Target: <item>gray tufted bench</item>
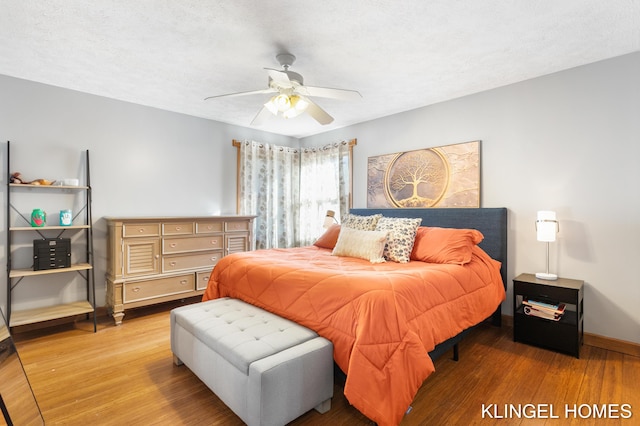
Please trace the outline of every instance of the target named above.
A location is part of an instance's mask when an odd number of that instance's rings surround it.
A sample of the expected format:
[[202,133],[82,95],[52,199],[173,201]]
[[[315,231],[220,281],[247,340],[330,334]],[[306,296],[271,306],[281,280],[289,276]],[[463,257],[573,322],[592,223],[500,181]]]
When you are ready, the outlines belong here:
[[319,336],[313,331],[293,322],[236,299],[222,298],[180,307],[171,311],[171,347],[176,365],[184,364],[206,384],[218,397],[248,425],[284,425],[313,408],[322,413],[329,411],[333,392],[333,348],[331,342]]

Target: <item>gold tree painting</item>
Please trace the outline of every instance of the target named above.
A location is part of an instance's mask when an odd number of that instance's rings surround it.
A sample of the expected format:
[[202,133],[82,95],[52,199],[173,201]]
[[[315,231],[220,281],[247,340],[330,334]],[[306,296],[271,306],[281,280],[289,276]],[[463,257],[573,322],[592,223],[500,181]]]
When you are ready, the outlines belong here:
[[367,199],[367,208],[376,208],[477,207],[480,203],[480,140],[463,143],[377,156],[368,158]]

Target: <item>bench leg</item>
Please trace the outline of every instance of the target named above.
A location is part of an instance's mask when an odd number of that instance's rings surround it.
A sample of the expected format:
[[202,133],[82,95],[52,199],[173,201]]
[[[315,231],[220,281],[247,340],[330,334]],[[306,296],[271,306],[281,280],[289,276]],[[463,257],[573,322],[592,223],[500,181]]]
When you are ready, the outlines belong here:
[[330,410],[331,406],[331,399],[328,399],[315,406],[314,409],[321,414],[323,414]]
[[180,366],[184,364],[183,363],[174,353],[173,357],[173,361],[176,366]]

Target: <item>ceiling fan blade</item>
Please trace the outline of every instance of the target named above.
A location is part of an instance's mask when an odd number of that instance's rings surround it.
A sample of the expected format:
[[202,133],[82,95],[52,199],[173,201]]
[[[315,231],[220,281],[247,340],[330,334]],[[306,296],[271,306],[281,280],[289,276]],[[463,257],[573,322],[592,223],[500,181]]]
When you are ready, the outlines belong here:
[[277,90],[272,88],[268,88],[268,89],[249,91],[243,92],[239,92],[227,94],[211,96],[210,96],[204,99],[208,100],[216,98],[227,97],[234,97],[250,95],[259,94],[275,93]]
[[296,91],[307,96],[311,96],[329,98],[344,100],[358,100],[362,98],[361,94],[358,91],[352,90],[329,88],[309,86],[302,86],[298,88],[297,87]]
[[288,75],[285,71],[267,68],[263,68],[268,71],[269,77],[280,86],[291,87],[292,83]]
[[250,124],[258,126],[262,124],[272,115],[273,115],[271,111],[265,107],[263,107],[256,115]]
[[325,125],[333,122],[334,118],[325,111],[320,107],[309,99],[305,98],[304,100],[309,103],[309,104],[305,111],[307,113],[321,125]]

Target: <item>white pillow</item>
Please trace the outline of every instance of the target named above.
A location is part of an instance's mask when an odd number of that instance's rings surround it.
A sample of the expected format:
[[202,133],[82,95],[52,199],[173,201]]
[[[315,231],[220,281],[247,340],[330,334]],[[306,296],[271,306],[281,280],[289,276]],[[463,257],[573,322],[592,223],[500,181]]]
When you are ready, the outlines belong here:
[[383,254],[385,259],[400,263],[405,263],[409,262],[415,240],[417,229],[421,222],[422,218],[393,218],[383,217],[378,220],[375,230],[388,232],[387,243]]
[[385,262],[383,255],[384,250],[387,239],[387,231],[368,231],[342,227],[336,244],[331,254],[337,256],[361,258],[367,260],[373,263],[380,263]]

